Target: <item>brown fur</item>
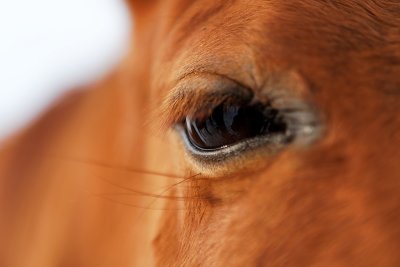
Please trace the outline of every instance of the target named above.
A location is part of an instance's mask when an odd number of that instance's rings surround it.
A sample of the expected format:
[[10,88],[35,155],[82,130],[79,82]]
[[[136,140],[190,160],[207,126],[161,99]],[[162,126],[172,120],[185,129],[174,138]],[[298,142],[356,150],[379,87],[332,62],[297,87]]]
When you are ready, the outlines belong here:
[[[394,266],[400,266],[400,113],[400,2],[392,0],[293,0],[217,1],[201,0],[133,1],[131,5],[135,18],[134,49],[113,75],[93,86],[92,90],[72,95],[27,130],[7,142],[0,152],[0,211],[0,266],[191,266]],[[207,113],[211,107],[203,104],[209,84],[217,87],[227,85],[222,80],[233,82],[252,90],[257,97],[274,94],[283,94],[307,102],[317,110],[324,128],[319,139],[308,145],[291,146],[274,153],[262,149],[240,155],[230,161],[206,164],[190,158],[173,130],[155,135],[154,125],[171,127],[185,116],[198,111]]]

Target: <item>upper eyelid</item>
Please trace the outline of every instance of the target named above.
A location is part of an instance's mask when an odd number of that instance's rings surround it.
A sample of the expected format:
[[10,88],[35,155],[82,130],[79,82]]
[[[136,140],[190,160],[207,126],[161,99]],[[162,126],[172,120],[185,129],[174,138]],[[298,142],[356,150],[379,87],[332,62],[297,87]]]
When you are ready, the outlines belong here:
[[176,80],[176,84],[183,80],[194,77],[195,78],[212,78],[221,80],[222,79],[233,82],[234,83],[239,85],[244,88],[246,88],[250,90],[251,86],[248,85],[229,76],[225,74],[219,73],[217,72],[199,69],[193,69],[193,70],[185,72],[179,76]]
[[162,124],[164,128],[169,128],[174,124],[178,123],[187,116],[195,114],[208,108],[213,108],[219,103],[227,99],[231,99],[236,98],[245,100],[246,99],[250,100],[254,94],[252,90],[233,80],[223,75],[216,74],[205,72],[194,72],[180,78],[177,83],[164,100],[158,113],[161,115]]

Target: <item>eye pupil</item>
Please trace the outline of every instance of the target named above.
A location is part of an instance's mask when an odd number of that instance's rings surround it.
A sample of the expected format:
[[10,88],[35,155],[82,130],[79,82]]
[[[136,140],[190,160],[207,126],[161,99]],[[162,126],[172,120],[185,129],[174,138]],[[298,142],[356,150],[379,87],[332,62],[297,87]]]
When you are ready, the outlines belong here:
[[278,133],[286,132],[286,124],[279,118],[279,114],[277,110],[265,106],[261,104],[249,105],[245,105],[221,104],[214,109],[210,116],[202,120],[193,120],[186,117],[186,130],[191,144],[200,149],[210,150],[219,148],[237,143],[247,139],[262,135],[272,135]]

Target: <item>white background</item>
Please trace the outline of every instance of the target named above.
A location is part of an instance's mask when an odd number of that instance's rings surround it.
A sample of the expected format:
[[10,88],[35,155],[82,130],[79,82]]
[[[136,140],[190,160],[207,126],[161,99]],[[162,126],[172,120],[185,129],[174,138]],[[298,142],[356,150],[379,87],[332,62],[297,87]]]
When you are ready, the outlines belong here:
[[127,8],[122,0],[30,0],[26,1],[14,0],[0,0],[0,140],[4,139],[21,128],[39,115],[61,95],[71,88],[82,85],[99,78],[112,68],[127,50],[131,23]]

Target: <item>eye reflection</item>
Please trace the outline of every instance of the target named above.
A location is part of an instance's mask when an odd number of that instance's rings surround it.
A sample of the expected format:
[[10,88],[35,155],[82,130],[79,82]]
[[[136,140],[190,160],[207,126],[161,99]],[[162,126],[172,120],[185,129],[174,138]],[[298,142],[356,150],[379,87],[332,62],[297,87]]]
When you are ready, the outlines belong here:
[[203,150],[214,150],[238,143],[245,140],[259,136],[263,136],[279,134],[285,134],[287,126],[279,114],[278,110],[271,108],[260,103],[249,105],[230,104],[224,103],[215,108],[209,116],[201,120],[188,118],[187,116],[185,121],[186,133],[191,144],[198,149]]

